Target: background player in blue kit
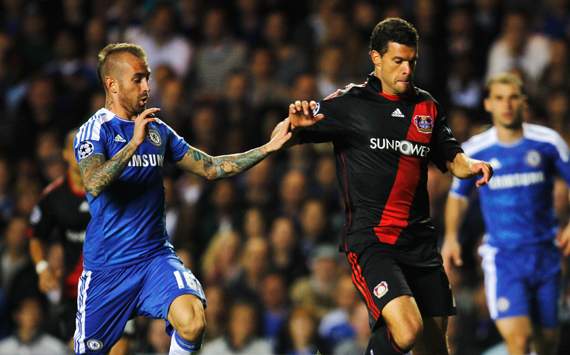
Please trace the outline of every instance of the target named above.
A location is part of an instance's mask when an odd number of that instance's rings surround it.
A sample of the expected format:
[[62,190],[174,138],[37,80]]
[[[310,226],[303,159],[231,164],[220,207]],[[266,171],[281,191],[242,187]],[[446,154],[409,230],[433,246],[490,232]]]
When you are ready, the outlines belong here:
[[165,123],[151,116],[160,110],[156,108],[144,109],[149,97],[149,80],[150,72],[144,50],[133,43],[109,44],[99,53],[98,72],[106,93],[105,107],[97,111],[80,129],[75,139],[75,152],[87,194],[92,219],[87,229],[84,247],[84,268],[79,285],[76,329],[74,337],[76,353],[106,353],[119,338],[127,320],[135,315],[167,319],[167,329],[172,335],[170,354],[186,354],[199,349],[205,327],[204,306],[206,302],[200,283],[176,256],[166,234],[164,218],[164,194],[162,180],[162,167],[165,160],[174,161],[182,169],[210,179],[231,176],[247,169],[281,147],[290,137],[288,120],[277,125],[269,143],[243,153],[213,157],[190,146]]
[[[483,259],[483,267],[487,300],[489,311],[506,343],[510,354],[529,354],[532,336],[536,334],[534,346],[538,354],[555,354],[557,338],[557,310],[560,282],[560,249],[565,256],[570,255],[570,228],[566,227],[558,234],[558,226],[553,207],[553,183],[557,173],[569,184],[570,180],[569,150],[565,142],[554,130],[538,125],[523,123],[523,114],[527,100],[523,93],[521,79],[511,74],[500,74],[491,78],[487,85],[488,95],[484,102],[485,109],[492,115],[493,128],[471,138],[464,145],[465,152],[475,158],[491,162],[496,175],[487,185],[479,190],[482,211],[487,233],[479,252]],[[458,241],[458,230],[468,205],[468,199],[475,180],[454,180],[447,202],[446,213],[446,233],[442,253],[446,267],[462,265],[461,247]]]

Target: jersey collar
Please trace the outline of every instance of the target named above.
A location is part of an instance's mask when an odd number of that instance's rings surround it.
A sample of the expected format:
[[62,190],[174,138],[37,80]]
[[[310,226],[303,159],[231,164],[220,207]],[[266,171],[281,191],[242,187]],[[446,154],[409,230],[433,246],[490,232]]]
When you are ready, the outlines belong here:
[[380,96],[390,101],[397,101],[414,97],[417,95],[417,90],[415,86],[412,86],[413,92],[409,95],[395,95],[384,93],[382,93],[382,85],[380,79],[374,75],[374,71],[367,75],[367,85],[375,92]]

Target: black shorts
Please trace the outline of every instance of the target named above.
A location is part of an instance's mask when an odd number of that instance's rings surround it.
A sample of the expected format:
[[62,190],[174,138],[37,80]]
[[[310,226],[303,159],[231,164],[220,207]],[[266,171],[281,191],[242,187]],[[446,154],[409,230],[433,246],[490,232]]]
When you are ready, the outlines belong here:
[[408,295],[414,298],[423,317],[447,316],[456,314],[456,309],[448,279],[441,263],[437,266],[413,266],[401,263],[393,256],[371,245],[358,254],[349,251],[346,255],[352,270],[352,278],[353,282],[366,304],[369,312],[371,329],[381,318],[381,311],[388,302],[399,296]]

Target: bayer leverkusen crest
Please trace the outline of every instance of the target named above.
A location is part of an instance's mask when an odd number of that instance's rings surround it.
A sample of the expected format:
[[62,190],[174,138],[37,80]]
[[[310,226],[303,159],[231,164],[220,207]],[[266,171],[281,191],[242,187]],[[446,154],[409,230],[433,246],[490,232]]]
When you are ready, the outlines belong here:
[[417,129],[420,133],[428,134],[432,133],[434,122],[433,123],[433,118],[431,116],[423,115],[416,115],[413,120],[415,125]]

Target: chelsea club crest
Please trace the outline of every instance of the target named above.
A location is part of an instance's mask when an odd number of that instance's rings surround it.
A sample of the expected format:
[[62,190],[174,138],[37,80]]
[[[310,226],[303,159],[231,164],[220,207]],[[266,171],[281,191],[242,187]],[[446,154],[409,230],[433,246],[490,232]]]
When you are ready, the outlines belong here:
[[161,138],[159,133],[156,129],[152,128],[149,128],[148,131],[147,137],[150,142],[154,145],[158,147],[162,146],[161,145]]

